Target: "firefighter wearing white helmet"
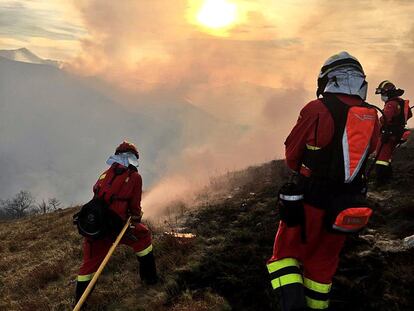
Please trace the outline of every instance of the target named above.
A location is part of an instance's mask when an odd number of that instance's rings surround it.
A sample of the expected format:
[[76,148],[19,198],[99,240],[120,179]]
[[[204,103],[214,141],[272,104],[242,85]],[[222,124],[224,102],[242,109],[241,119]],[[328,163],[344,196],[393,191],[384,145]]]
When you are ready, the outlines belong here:
[[364,70],[358,60],[346,52],[342,52],[329,58],[323,66],[318,78],[317,99],[310,102],[301,110],[299,119],[285,142],[286,152],[286,163],[293,172],[291,179],[280,189],[279,198],[281,202],[279,213],[281,219],[275,239],[273,254],[267,265],[273,289],[279,294],[282,311],[305,310],[327,310],[329,306],[329,295],[332,284],[332,280],[338,265],[340,252],[346,239],[346,233],[352,233],[362,229],[367,223],[372,211],[368,206],[361,205],[365,200],[366,186],[363,173],[369,154],[373,152],[378,141],[379,125],[376,110],[366,103],[367,87]]
[[365,74],[361,64],[358,60],[347,52],[343,51],[329,58],[324,64],[318,78],[318,82],[317,97],[326,93],[353,95],[360,97],[362,100],[366,100],[367,92],[367,83],[365,79]]

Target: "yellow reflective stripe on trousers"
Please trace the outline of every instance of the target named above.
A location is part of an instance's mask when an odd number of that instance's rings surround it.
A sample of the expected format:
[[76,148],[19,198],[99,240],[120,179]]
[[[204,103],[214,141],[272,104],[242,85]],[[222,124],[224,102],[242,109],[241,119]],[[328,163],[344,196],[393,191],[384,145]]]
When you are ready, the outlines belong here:
[[150,246],[141,251],[137,252],[136,253],[137,256],[140,257],[147,256],[145,255],[149,254],[153,249],[152,243]]
[[304,280],[304,285],[309,289],[316,292],[327,294],[329,293],[331,289],[332,283],[328,284],[325,284],[314,281],[305,277]]
[[273,289],[276,289],[287,285],[296,283],[303,284],[303,280],[302,275],[298,274],[289,274],[273,279],[271,282]]
[[319,150],[322,148],[315,146],[313,146],[306,144],[306,148],[309,150],[314,150],[312,151]]
[[377,165],[381,165],[388,166],[390,165],[390,162],[388,161],[383,161],[377,160],[376,163]]
[[284,258],[279,260],[278,260],[271,263],[267,264],[267,268],[270,274],[271,273],[272,273],[286,267],[294,266],[299,267],[299,261],[294,258]]
[[82,282],[90,281],[93,277],[95,273],[90,273],[92,274],[84,275],[78,275],[77,280],[77,281]]
[[321,310],[326,309],[329,307],[329,300],[324,301],[316,300],[308,297],[304,297],[306,298],[306,303],[309,308]]

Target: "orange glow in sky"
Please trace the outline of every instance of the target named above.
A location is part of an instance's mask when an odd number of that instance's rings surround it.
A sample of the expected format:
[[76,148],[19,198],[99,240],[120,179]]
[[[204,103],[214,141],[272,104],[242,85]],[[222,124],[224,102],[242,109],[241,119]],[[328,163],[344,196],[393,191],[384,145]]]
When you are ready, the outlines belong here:
[[197,15],[198,22],[204,26],[211,28],[216,29],[227,27],[234,23],[236,21],[237,13],[237,5],[229,2],[225,0],[206,0]]
[[[8,22],[0,27],[0,49],[15,49],[25,47],[41,57],[64,61],[76,73],[88,75],[100,75],[113,83],[135,87],[147,87],[193,85],[196,89],[242,81],[273,88],[300,87],[313,92],[315,85],[315,77],[322,63],[332,54],[346,50],[360,59],[372,86],[387,78],[397,83],[409,85],[412,77],[410,68],[414,51],[413,39],[414,25],[414,1],[394,0],[392,6],[385,5],[390,0],[378,0],[382,5],[372,6],[371,1],[285,0],[166,0],[148,1],[54,0],[0,0],[0,18],[5,17]],[[388,20],[398,20],[398,25],[393,23]]]

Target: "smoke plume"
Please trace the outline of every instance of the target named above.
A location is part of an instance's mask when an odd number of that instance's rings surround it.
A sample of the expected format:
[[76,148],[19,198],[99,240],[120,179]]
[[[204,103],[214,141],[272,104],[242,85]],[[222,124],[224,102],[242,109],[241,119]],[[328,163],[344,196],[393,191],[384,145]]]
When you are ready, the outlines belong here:
[[[193,141],[165,162],[161,175],[161,181],[145,196],[144,205],[148,210],[163,206],[171,200],[190,192],[197,185],[202,185],[211,176],[283,156],[283,142],[294,123],[301,107],[313,97],[317,73],[325,58],[341,50],[348,50],[360,59],[366,69],[371,91],[380,80],[393,77],[398,81],[403,78],[389,61],[386,69],[380,65],[397,51],[390,51],[389,47],[401,49],[400,45],[379,32],[377,23],[367,19],[366,8],[372,9],[381,15],[386,14],[406,20],[408,14],[397,8],[385,11],[378,6],[372,7],[367,1],[351,5],[326,1],[309,2],[302,9],[290,4],[285,5],[263,0],[249,6],[247,1],[235,1],[243,13],[243,18],[226,36],[216,37],[202,31],[200,27],[189,22],[188,16],[191,12],[191,5],[197,5],[197,1],[168,1],[156,0],[149,2],[119,2],[83,1],[79,7],[90,35],[83,43],[83,52],[71,66],[70,70],[100,76],[135,98],[149,98],[165,102],[172,98],[183,99],[229,125],[233,129],[210,135],[205,141]],[[265,10],[269,7],[289,17],[285,19]],[[370,96],[370,100],[381,105],[377,98]],[[405,3],[411,10],[413,6]]]
[[[369,102],[382,106],[379,98],[373,96],[373,90],[381,80],[390,79],[406,90],[407,97],[411,96],[413,62],[409,59],[414,47],[412,37],[414,4],[408,1],[393,1],[393,6],[386,5],[389,1],[334,2],[323,0],[308,1],[300,6],[296,2],[264,0],[253,1],[233,0],[238,6],[239,16],[235,24],[218,36],[197,23],[194,17],[203,0],[108,1],[81,0],[73,2],[86,33],[80,42],[81,52],[64,66],[66,72],[47,73],[43,70],[15,68],[16,77],[2,70],[1,74],[5,106],[3,128],[21,135],[13,141],[3,137],[2,144],[5,148],[0,155],[0,163],[7,163],[1,182],[5,192],[16,191],[18,187],[32,187],[37,192],[82,201],[90,195],[90,185],[104,167],[104,162],[118,142],[126,138],[138,144],[142,157],[141,167],[146,193],[143,203],[147,216],[156,217],[170,201],[186,199],[213,176],[284,156],[283,141],[296,121],[300,108],[314,98],[317,74],[324,60],[336,52],[346,50],[357,57],[364,66],[369,84]],[[15,108],[22,121],[18,126],[7,121]],[[31,153],[31,161],[25,162],[22,144],[37,150]],[[21,181],[9,186],[9,177],[17,175]],[[23,81],[24,85],[9,85],[10,78]],[[47,134],[54,125],[57,129],[52,137]],[[50,122],[41,121],[45,114],[49,116]],[[0,63],[7,70],[12,65]],[[398,32],[395,25],[392,21],[398,21]],[[32,79],[24,79],[33,72]]]

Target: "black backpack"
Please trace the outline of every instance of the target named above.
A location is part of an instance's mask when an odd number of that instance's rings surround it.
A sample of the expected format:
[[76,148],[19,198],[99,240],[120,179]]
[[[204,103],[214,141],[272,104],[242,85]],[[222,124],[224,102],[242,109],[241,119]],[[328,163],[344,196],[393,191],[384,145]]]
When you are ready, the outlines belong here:
[[81,210],[73,216],[73,222],[77,227],[78,231],[82,236],[96,240],[102,239],[110,235],[117,234],[121,231],[125,223],[119,215],[110,209],[108,204],[103,200],[99,198],[94,198],[82,206]]
[[[78,231],[82,236],[96,240],[104,238],[111,235],[117,235],[122,229],[124,225],[123,219],[115,212],[110,207],[110,206],[104,198],[105,196],[105,192],[99,196],[98,195],[99,191],[97,191],[94,197],[89,202],[82,206],[80,211],[73,216],[73,222],[77,227]],[[115,163],[114,175],[106,177],[109,180],[104,180],[106,187],[111,187],[114,179],[128,171],[128,174],[125,174],[125,180],[130,177],[131,169],[121,167]],[[115,200],[119,200],[128,201],[128,199],[112,196],[109,200],[111,203]]]

